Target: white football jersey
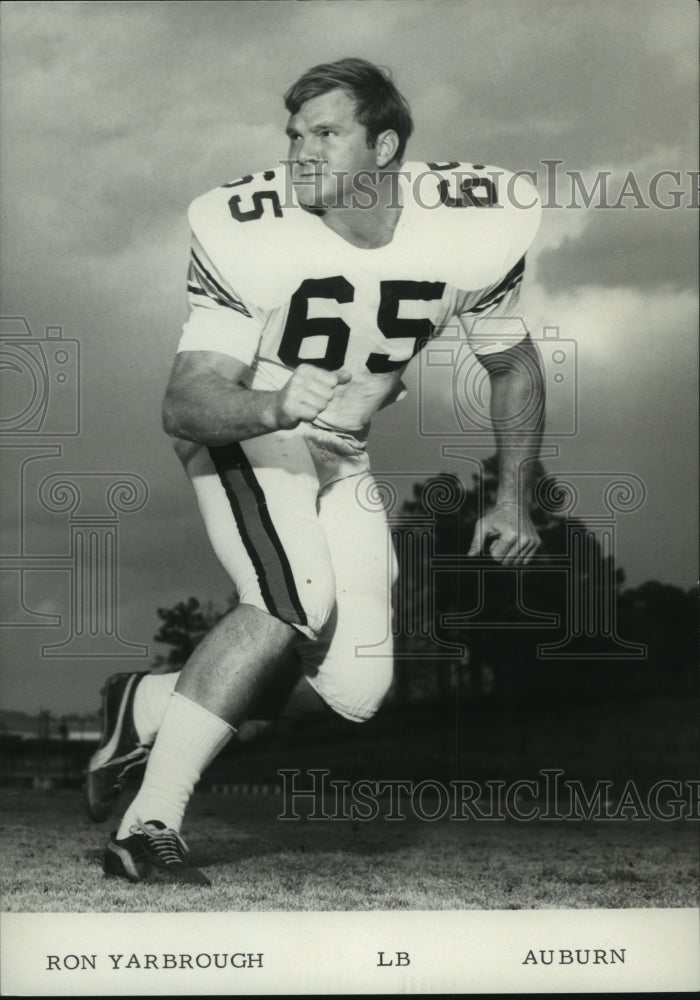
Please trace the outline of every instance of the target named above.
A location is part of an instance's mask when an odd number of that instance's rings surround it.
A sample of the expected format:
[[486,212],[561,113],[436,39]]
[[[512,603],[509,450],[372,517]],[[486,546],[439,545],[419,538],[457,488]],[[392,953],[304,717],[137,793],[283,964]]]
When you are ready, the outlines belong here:
[[432,164],[414,162],[403,165],[397,179],[396,196],[402,209],[391,243],[376,249],[356,248],[326,226],[321,218],[299,206],[285,165],[221,186],[195,200],[188,211],[193,238],[188,288],[191,313],[177,350],[211,350],[231,356],[249,366],[251,389],[279,389],[300,363],[312,363],[328,370],[347,369],[353,378],[338,389],[318,424],[348,432],[365,431],[373,414],[403,393],[401,374],[412,357],[447,325],[461,323],[476,354],[502,351],[526,335],[519,309],[519,289],[524,270],[524,256],[539,225],[540,203],[528,179],[493,167],[460,163]]

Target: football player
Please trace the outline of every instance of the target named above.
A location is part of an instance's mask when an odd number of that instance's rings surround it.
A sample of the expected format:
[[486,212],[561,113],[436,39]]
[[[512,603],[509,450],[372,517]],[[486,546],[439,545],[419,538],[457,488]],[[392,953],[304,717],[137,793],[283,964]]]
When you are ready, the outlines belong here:
[[191,312],[183,331],[164,401],[164,424],[191,481],[212,546],[240,595],[240,604],[217,624],[178,675],[117,675],[105,685],[103,742],[90,763],[87,786],[89,812],[99,821],[110,813],[126,770],[148,757],[144,781],[105,850],[104,872],[134,881],[162,880],[208,884],[208,878],[191,864],[179,829],[195,783],[269,684],[277,662],[297,646],[307,681],[332,710],[359,723],[375,714],[392,681],[391,589],[397,570],[385,516],[373,497],[366,446],[371,417],[403,394],[402,373],[413,356],[449,324],[461,323],[477,356],[489,372],[500,470],[497,502],[478,522],[470,555],[491,540],[490,554],[503,564],[526,564],[539,543],[528,512],[531,461],[538,455],[544,400],[540,363],[519,313],[518,298],[527,251],[539,222],[539,202],[530,181],[481,164],[404,162],[404,151],[413,126],[408,105],[386,73],[363,59],[349,58],[309,69],[287,92],[289,157],[272,168],[228,183],[197,199],[189,209],[192,248],[188,285]]

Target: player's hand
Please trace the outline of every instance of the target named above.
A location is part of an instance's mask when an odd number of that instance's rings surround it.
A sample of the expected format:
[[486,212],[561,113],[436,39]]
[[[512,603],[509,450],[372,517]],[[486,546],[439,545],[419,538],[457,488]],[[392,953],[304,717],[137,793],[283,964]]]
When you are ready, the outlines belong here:
[[301,364],[295,371],[287,383],[278,393],[276,404],[276,416],[278,426],[283,429],[295,428],[301,421],[312,421],[324,411],[332,399],[338,385],[346,384],[351,378],[351,374],[343,369],[333,372],[308,364]]
[[467,555],[474,556],[482,552],[489,539],[492,539],[488,553],[494,560],[504,565],[524,565],[528,563],[540,544],[539,536],[525,507],[517,503],[501,503],[496,504],[477,522],[472,543]]

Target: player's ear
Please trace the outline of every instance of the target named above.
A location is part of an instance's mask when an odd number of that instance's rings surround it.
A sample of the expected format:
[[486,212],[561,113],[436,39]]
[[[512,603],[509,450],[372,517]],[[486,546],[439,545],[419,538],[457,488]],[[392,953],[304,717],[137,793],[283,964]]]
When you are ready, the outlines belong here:
[[375,153],[377,165],[380,168],[385,167],[396,157],[399,145],[399,139],[397,133],[392,130],[387,130],[378,134],[375,146]]

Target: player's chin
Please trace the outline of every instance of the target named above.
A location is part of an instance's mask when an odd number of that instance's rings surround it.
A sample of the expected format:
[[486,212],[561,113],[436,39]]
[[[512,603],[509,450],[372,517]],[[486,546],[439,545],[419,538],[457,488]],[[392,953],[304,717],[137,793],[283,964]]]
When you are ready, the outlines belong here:
[[322,213],[334,208],[343,207],[343,194],[336,191],[334,187],[330,189],[321,187],[318,183],[311,183],[293,182],[298,203],[304,208],[310,211]]
[[317,183],[312,182],[294,181],[294,190],[298,203],[303,207],[311,210],[322,211],[329,207],[322,191]]

